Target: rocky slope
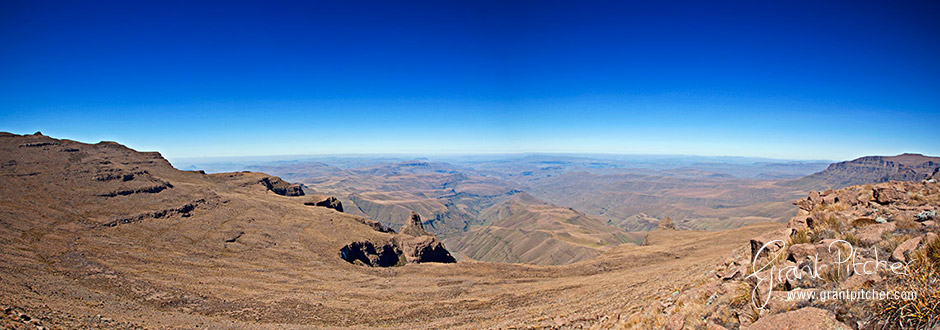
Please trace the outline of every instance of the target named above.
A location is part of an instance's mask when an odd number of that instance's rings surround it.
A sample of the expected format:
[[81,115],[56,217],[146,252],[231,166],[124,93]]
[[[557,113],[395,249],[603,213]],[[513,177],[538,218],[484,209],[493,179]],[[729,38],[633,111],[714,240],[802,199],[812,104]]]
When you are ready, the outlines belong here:
[[[930,179],[919,182],[892,182],[811,193],[808,197],[795,202],[799,209],[786,228],[754,237],[711,270],[670,294],[662,295],[660,304],[646,309],[646,316],[635,316],[632,322],[637,325],[672,328],[737,328],[762,329],[794,328],[835,329],[936,329],[940,324],[940,243],[938,239],[937,211],[940,207],[940,183]],[[916,293],[906,301],[903,296],[879,300],[854,298],[826,298],[825,294],[833,291],[858,294],[858,290],[879,292]]]
[[832,164],[825,170],[800,179],[784,183],[785,185],[810,189],[820,189],[829,188],[836,189],[856,185],[894,181],[917,181],[929,178],[940,178],[940,157],[929,157],[919,154],[912,154],[908,153],[895,156],[869,156],[847,161]]

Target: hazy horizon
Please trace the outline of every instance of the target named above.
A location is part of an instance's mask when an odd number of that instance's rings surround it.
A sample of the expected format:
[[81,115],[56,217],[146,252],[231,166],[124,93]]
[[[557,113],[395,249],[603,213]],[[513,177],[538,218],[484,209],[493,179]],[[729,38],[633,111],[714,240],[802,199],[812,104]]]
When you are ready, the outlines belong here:
[[940,156],[940,131],[925,124],[940,112],[940,19],[940,5],[934,2],[893,4],[863,3],[563,3],[451,2],[371,3],[365,7],[346,3],[212,4],[173,2],[45,3],[6,1],[0,5],[0,36],[6,45],[0,52],[0,130],[24,134],[41,131],[46,135],[83,141],[114,140],[138,150],[156,150],[169,158],[301,154],[375,154],[583,153],[654,154],[845,160],[867,155],[893,155],[909,152]]

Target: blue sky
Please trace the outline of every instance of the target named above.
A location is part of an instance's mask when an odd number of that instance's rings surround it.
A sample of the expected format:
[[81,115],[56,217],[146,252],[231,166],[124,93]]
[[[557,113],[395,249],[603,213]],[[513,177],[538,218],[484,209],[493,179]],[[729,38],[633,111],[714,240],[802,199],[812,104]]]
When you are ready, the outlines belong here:
[[157,150],[170,157],[302,154],[406,153],[413,154],[540,152],[725,155],[799,159],[849,159],[864,155],[912,152],[940,155],[940,129],[935,128],[940,109],[940,4],[934,1],[834,2],[762,1],[692,2],[471,2],[449,1],[395,3],[387,1],[278,2],[231,2],[215,4],[164,1],[66,2],[2,1],[0,13],[0,131],[43,134],[89,142],[115,140],[141,150]]

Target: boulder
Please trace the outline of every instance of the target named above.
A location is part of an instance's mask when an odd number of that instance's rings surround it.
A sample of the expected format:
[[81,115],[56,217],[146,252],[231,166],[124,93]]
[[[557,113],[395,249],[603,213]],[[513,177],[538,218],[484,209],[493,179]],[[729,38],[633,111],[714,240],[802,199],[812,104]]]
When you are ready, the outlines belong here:
[[817,255],[817,249],[816,245],[812,244],[796,244],[789,247],[788,250],[790,257],[789,259],[793,261],[798,263],[803,261],[807,259],[813,259],[813,257]]
[[902,243],[896,247],[892,254],[890,258],[891,261],[906,262],[906,253],[915,250],[921,242],[922,237],[916,237],[907,240]]
[[860,229],[857,236],[858,236],[860,242],[867,245],[872,245],[882,241],[883,234],[893,232],[896,228],[895,222],[889,222],[887,223],[881,223],[870,225]]
[[787,228],[797,229],[801,229],[812,228],[814,227],[815,222],[811,216],[807,215],[798,215],[793,217],[789,220]]
[[822,202],[822,198],[819,191],[811,191],[809,194],[807,199],[813,204],[819,204]]
[[885,205],[902,201],[904,196],[900,191],[893,187],[879,187],[874,189],[873,193],[874,201],[880,204]]
[[303,205],[312,206],[324,207],[336,210],[343,213],[343,206],[341,202],[333,196],[323,195],[311,195]]
[[849,330],[853,328],[837,320],[833,313],[819,308],[811,307],[806,307],[797,310],[784,313],[767,316],[760,319],[744,329],[755,330],[794,329],[817,330]]
[[420,236],[431,235],[424,229],[422,221],[419,215],[412,211],[409,220],[405,222],[405,223],[401,229],[400,233],[405,235],[416,236]]
[[[786,244],[782,240],[772,239],[765,237],[759,237],[750,240],[751,262],[755,260],[758,256],[758,252],[760,252],[765,256],[775,253]],[[762,252],[760,249],[765,246],[766,244],[767,246]],[[767,245],[767,242],[773,242],[772,244]]]

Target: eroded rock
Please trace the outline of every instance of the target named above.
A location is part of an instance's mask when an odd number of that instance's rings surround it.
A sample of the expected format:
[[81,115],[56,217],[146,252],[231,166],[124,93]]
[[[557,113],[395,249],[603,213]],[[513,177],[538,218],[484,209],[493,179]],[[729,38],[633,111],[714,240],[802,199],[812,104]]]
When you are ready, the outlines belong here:
[[303,190],[301,185],[289,183],[277,177],[268,176],[270,177],[265,177],[260,180],[259,183],[263,184],[267,189],[279,195],[288,196],[303,196],[304,194]]
[[406,221],[400,231],[401,234],[413,236],[419,236],[430,235],[424,228],[420,215],[412,211],[408,221]]
[[311,195],[304,203],[304,205],[311,206],[324,207],[336,210],[340,212],[344,211],[342,203],[339,200],[332,196],[326,195]]
[[348,262],[355,264],[359,263],[373,267],[389,267],[399,265],[403,263],[402,256],[402,252],[394,242],[388,242],[383,244],[377,245],[370,241],[360,241],[351,243],[340,249],[340,257]]
[[456,262],[455,258],[447,251],[443,244],[435,237],[426,235],[417,237],[403,238],[399,244],[404,253],[408,263],[424,263],[428,262],[445,263],[452,263]]

